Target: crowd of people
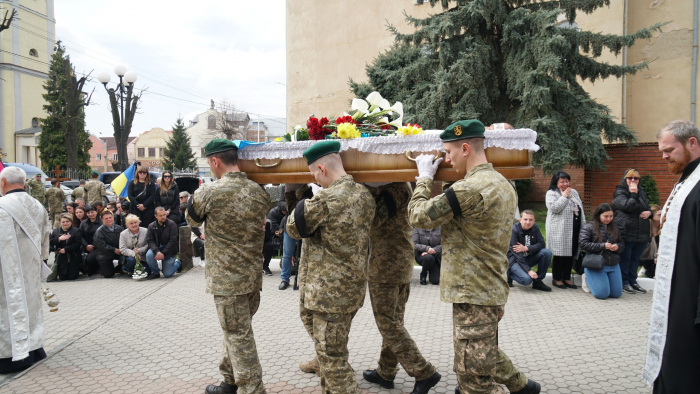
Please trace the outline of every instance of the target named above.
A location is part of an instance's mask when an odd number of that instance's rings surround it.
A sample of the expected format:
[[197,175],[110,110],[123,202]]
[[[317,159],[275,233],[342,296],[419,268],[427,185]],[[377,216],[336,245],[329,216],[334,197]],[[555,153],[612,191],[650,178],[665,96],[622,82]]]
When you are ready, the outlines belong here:
[[[654,394],[689,392],[695,386],[694,373],[700,370],[700,225],[700,129],[689,121],[671,121],[658,133],[659,149],[672,174],[681,175],[663,209],[650,205],[636,169],[626,170],[609,203],[599,204],[587,222],[580,195],[570,186],[571,177],[563,171],[555,172],[546,195],[547,217],[545,238],[536,223],[534,211],[523,210],[514,224],[518,196],[514,186],[486,160],[483,123],[473,119],[453,123],[440,134],[447,164],[464,177],[431,198],[435,175],[443,158],[422,154],[415,159],[418,173],[414,190],[405,182],[356,183],[345,171],[338,141],[318,141],[304,151],[303,157],[321,190],[314,193],[309,185],[287,184],[277,207],[270,211],[270,195],[238,169],[238,146],[232,141],[217,138],[205,146],[206,159],[217,181],[201,187],[190,197],[179,192],[166,171],[159,186],[149,179],[148,169],[140,167],[129,189],[129,202],[103,208],[93,179],[83,187],[91,206],[77,200],[70,213],[52,214],[56,227],[49,232],[49,213],[24,192],[24,171],[13,166],[0,172],[0,225],[13,231],[0,232],[0,259],[3,275],[22,276],[24,280],[3,284],[7,302],[0,305],[0,313],[14,320],[0,329],[0,371],[47,357],[41,347],[43,332],[39,289],[32,287],[45,274],[41,261],[47,259],[50,245],[55,251],[58,278],[71,279],[89,267],[107,277],[133,269],[137,257],[146,260],[150,278],[172,275],[181,267],[175,257],[178,250],[178,222],[209,230],[205,271],[206,292],[212,294],[224,336],[219,367],[224,382],[206,387],[207,394],[265,393],[251,322],[260,304],[262,251],[263,272],[269,275],[269,262],[274,251],[282,249],[282,290],[289,285],[289,264],[297,263],[299,274],[299,316],[315,347],[316,358],[300,364],[301,370],[317,372],[323,392],[361,394],[348,360],[348,338],[353,319],[369,291],[372,310],[383,341],[376,368],[363,371],[364,380],[391,389],[400,365],[415,382],[412,394],[426,394],[442,380],[439,372],[422,354],[403,324],[414,262],[421,264],[420,285],[439,284],[441,301],[453,304],[455,392],[502,392],[538,394],[541,384],[527,378],[498,346],[498,328],[513,281],[540,291],[552,291],[543,282],[551,263],[553,287],[576,290],[571,271],[584,273],[584,288],[600,299],[646,292],[636,281],[640,263],[656,277],[643,379],[654,388]],[[76,271],[74,260],[93,261]]]

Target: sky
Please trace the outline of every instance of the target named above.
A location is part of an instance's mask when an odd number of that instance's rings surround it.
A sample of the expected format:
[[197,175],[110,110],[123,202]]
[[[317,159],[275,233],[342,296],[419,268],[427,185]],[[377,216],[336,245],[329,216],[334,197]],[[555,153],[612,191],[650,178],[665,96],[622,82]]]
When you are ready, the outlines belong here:
[[179,115],[187,127],[192,117],[210,108],[210,100],[230,103],[237,109],[249,112],[252,122],[260,116],[274,134],[285,134],[286,79],[285,52],[285,0],[246,1],[240,0],[206,0],[197,2],[177,0],[73,0],[55,2],[56,38],[62,41],[78,74],[91,73],[92,79],[83,90],[94,91],[90,105],[86,110],[86,129],[95,135],[109,136],[113,134],[108,95],[96,76],[103,71],[109,72],[113,88],[118,80],[113,68],[121,63],[138,74],[135,91],[145,89],[133,124],[131,137],[155,127],[171,130]]

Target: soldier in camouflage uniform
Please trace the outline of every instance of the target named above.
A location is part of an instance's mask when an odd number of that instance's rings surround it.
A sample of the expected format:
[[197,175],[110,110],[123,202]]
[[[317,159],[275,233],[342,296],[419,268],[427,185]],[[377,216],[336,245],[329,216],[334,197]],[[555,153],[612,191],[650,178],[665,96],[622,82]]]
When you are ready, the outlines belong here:
[[[303,264],[299,266],[300,286],[300,314],[305,328],[314,341],[317,359],[320,367],[321,385],[324,394],[361,394],[361,390],[348,363],[347,341],[353,317],[363,303],[366,290],[366,275],[369,253],[369,232],[374,215],[375,203],[369,191],[364,187],[354,182],[352,176],[346,174],[339,155],[340,143],[336,141],[322,141],[314,144],[303,153],[314,179],[324,188],[311,198],[297,202],[291,198],[287,203],[289,207],[295,207],[287,219],[286,231],[294,239],[304,239],[301,258]],[[289,184],[285,188],[291,192],[296,186]]]
[[442,194],[431,199],[433,177],[442,158],[434,161],[431,155],[421,155],[416,159],[419,175],[409,207],[409,218],[413,226],[425,229],[441,228],[443,251],[440,283],[441,301],[453,303],[453,336],[455,352],[455,369],[459,386],[456,392],[473,393],[506,393],[500,384],[504,384],[511,393],[535,394],[540,392],[540,384],[526,378],[498,347],[498,323],[502,317],[509,290],[507,282],[507,255],[514,213],[517,206],[517,196],[514,186],[487,162],[483,143],[484,127],[478,120],[461,121],[449,126],[441,134],[447,159],[458,173],[465,175]]
[[46,192],[45,183],[41,181],[41,174],[37,173],[35,177],[30,179],[25,183],[24,188],[26,192],[32,194],[30,195],[42,204],[42,205],[46,205]]
[[103,201],[103,197],[106,195],[106,191],[104,183],[98,180],[100,174],[96,171],[92,171],[91,176],[92,178],[84,187],[87,199],[85,201],[90,204],[95,201]]
[[46,197],[48,202],[49,208],[49,217],[52,224],[52,228],[58,228],[60,225],[60,216],[63,212],[63,202],[65,199],[65,194],[59,186],[58,181],[52,179],[51,184],[52,185],[46,192]]
[[73,190],[72,195],[72,201],[74,202],[78,199],[80,199],[85,200],[86,194],[85,189],[86,181],[84,180],[80,180],[79,182],[79,186]]
[[412,236],[412,228],[408,220],[408,204],[413,194],[409,183],[373,184],[366,184],[375,199],[377,205],[370,235],[372,249],[368,272],[369,293],[376,323],[383,339],[377,370],[365,370],[363,374],[364,379],[388,389],[395,387],[393,381],[398,371],[399,362],[409,375],[417,380],[412,394],[425,394],[442,379],[433,365],[425,360],[420,351],[403,324],[405,308],[409,295],[414,262]]
[[207,260],[205,267],[206,292],[213,294],[224,337],[219,368],[224,380],[219,386],[209,385],[204,391],[208,394],[258,394],[266,392],[262,380],[262,369],[259,361],[251,324],[252,318],[259,306],[262,283],[262,273],[260,269],[261,252],[264,241],[264,225],[271,199],[262,187],[247,179],[246,174],[237,170],[237,147],[233,142],[222,139],[214,139],[204,147],[212,173],[218,178],[217,182],[203,184],[189,199],[186,214],[187,223],[193,227],[199,227],[206,222],[207,234],[205,241]]

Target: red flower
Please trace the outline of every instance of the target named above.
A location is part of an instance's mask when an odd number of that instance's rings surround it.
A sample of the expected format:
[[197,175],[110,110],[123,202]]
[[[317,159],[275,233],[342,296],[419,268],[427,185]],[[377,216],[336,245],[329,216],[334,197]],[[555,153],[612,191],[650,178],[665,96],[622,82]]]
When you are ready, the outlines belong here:
[[392,126],[388,124],[385,124],[381,126],[380,129],[385,130],[391,130],[392,128]]
[[310,117],[307,122],[307,126],[309,134],[310,140],[320,140],[325,139],[325,135],[329,135],[332,133],[332,129],[327,129],[322,126],[327,125],[331,122],[324,116],[319,122],[319,119],[314,117]]
[[335,123],[338,124],[347,123],[351,123],[357,125],[358,123],[351,117],[353,116],[343,116],[337,118]]

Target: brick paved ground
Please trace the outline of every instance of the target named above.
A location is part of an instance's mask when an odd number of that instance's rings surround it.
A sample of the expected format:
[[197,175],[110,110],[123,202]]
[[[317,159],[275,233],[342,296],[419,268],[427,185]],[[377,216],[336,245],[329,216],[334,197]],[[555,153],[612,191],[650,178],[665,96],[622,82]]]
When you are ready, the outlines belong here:
[[[222,336],[211,295],[204,294],[203,268],[196,268],[190,272],[167,279],[139,282],[124,278],[83,280],[51,284],[62,301],[57,313],[45,311],[47,359],[19,376],[0,375],[0,394],[19,393],[202,393],[205,386],[220,381],[217,364]],[[500,346],[521,370],[543,384],[544,393],[650,393],[639,378],[642,365],[651,295],[625,295],[619,300],[599,301],[579,290],[555,290],[548,294],[517,286],[511,292],[500,330]],[[278,291],[279,270],[273,270],[275,277],[265,277],[261,306],[253,322],[266,385],[270,393],[320,393],[316,376],[299,372],[298,363],[313,358],[313,346],[298,318],[298,293],[290,289]],[[406,316],[407,327],[428,360],[435,364],[443,378],[433,393],[453,393],[456,381],[452,368],[451,306],[440,302],[438,286],[419,286],[416,270]],[[394,390],[382,390],[363,381],[361,375],[364,369],[376,367],[381,341],[370,308],[368,303],[354,319],[349,346],[350,362],[363,389],[370,393],[411,393],[414,380],[400,370]]]

